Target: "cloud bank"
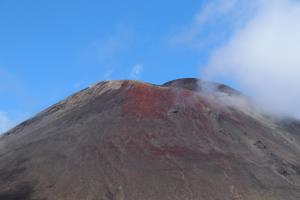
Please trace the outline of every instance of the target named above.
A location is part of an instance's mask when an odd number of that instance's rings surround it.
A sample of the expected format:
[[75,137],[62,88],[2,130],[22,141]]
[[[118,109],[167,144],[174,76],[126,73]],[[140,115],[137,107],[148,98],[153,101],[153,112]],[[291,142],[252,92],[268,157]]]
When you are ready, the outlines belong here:
[[[263,110],[273,114],[295,117],[300,118],[300,52],[300,2],[295,0],[254,0],[257,6],[253,12],[252,17],[243,22],[243,26],[235,28],[228,41],[213,51],[206,67],[202,72],[203,77],[213,79],[223,78],[234,79],[244,90],[248,92],[263,109]],[[218,1],[217,7],[223,7],[228,4],[224,1]],[[203,20],[206,21],[212,19],[205,17],[214,14],[210,13],[208,14],[203,14]],[[238,8],[237,1],[232,1],[232,8]],[[224,15],[224,19],[233,13],[224,12],[220,15]],[[247,5],[248,1],[242,1]],[[214,12],[213,9],[209,12]]]

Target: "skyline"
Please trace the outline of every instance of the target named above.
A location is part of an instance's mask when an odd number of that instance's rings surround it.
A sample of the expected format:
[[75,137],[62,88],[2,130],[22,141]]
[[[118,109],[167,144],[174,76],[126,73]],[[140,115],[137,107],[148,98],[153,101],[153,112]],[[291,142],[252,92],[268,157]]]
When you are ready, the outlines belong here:
[[173,40],[175,36],[186,29],[206,2],[192,0],[181,2],[176,2],[168,0],[163,2],[157,0],[149,2],[131,1],[124,2],[115,0],[110,2],[100,1],[43,1],[31,0],[26,2],[6,1],[0,1],[0,23],[1,27],[0,36],[0,96],[0,126],[3,131],[20,122],[73,93],[96,82],[103,80],[130,79],[135,79],[158,84],[177,78],[190,77],[199,77],[199,69],[205,62],[209,53],[209,44],[198,49]]
[[67,0],[62,2],[57,0],[47,1],[30,0],[26,1],[6,0],[0,2],[0,95],[0,133],[70,95],[98,81],[132,79],[157,84],[180,78],[194,77],[226,84],[252,97],[267,111],[299,117],[298,100],[300,96],[300,82],[297,77],[300,72],[299,48],[297,45],[300,41],[300,26],[298,22],[300,15],[300,4],[298,0],[214,0],[160,1],[142,2],[135,0],[123,1],[113,0],[109,2],[92,0],[88,1],[78,0]]

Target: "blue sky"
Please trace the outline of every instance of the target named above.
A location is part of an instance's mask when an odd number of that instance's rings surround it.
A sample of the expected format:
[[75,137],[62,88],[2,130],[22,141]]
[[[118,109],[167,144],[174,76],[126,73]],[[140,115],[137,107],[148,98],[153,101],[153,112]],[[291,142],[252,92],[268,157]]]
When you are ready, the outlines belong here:
[[[129,0],[125,1],[117,0],[104,1],[100,0],[28,0],[24,1],[16,0],[1,0],[0,5],[0,118],[5,118],[6,127],[21,121],[84,87],[98,81],[110,79],[137,79],[158,84],[177,78],[188,77],[199,77],[201,67],[205,66],[208,58],[213,49],[224,42],[229,36],[233,28],[226,20],[219,20],[212,23],[201,22],[201,17],[207,18],[205,11],[211,1],[195,0],[176,1],[172,0],[157,0],[147,1]],[[230,84],[232,80],[224,81]]]

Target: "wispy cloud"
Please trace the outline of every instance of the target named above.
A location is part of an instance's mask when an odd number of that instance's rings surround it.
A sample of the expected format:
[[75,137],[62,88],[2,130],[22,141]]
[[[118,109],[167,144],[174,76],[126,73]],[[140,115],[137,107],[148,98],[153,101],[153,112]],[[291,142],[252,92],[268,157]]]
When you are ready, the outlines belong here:
[[202,48],[208,45],[211,46],[212,43],[220,43],[227,37],[235,30],[244,25],[245,21],[250,18],[253,14],[257,6],[256,0],[210,0],[205,2],[198,12],[194,16],[194,18],[191,23],[184,27],[182,31],[174,34],[170,40],[171,44],[180,45],[186,46],[194,48]]
[[83,50],[81,54],[81,58],[82,62],[86,65],[90,65],[94,66],[93,68],[97,71],[96,74],[98,75],[97,80],[101,79],[102,80],[108,80],[112,79],[112,76],[115,75],[119,78],[125,77],[127,74],[122,74],[121,70],[122,66],[127,65],[123,63],[128,59],[127,54],[133,46],[132,44],[133,32],[130,27],[116,26],[115,30],[110,31],[106,34],[100,35],[99,38],[94,41]]
[[22,84],[21,84],[19,79],[13,74],[8,71],[3,67],[0,66],[0,92],[4,92],[13,93],[17,95],[23,95],[24,92],[23,91]]
[[[0,113],[0,134],[6,131],[11,128],[18,123],[25,120],[27,117],[31,115],[32,111],[28,110],[34,103],[35,105],[35,101],[30,95],[24,85],[26,85],[19,77],[9,71],[7,67],[0,67],[0,96],[2,97],[2,101]],[[19,113],[18,109],[22,110]],[[3,112],[8,110],[10,112]],[[16,104],[12,104],[12,102]],[[15,110],[12,108],[16,108]]]
[[110,69],[106,71],[103,76],[103,80],[111,80],[112,78],[113,72],[115,72],[111,69]]
[[141,64],[137,64],[133,66],[130,73],[130,78],[133,79],[137,80],[141,78],[141,74],[143,70],[144,66]]
[[4,67],[0,66],[0,95],[5,95],[5,97],[9,96],[13,98],[15,98],[15,100],[21,101],[23,105],[30,106],[36,103],[34,99],[30,96],[25,86],[26,84],[22,79],[22,78],[13,73],[9,71],[9,67]]
[[0,111],[0,134],[1,134],[7,131],[7,130],[13,126],[13,123],[8,117],[5,113]]
[[75,89],[79,89],[85,86],[86,85],[86,81],[82,80],[81,80],[77,82],[73,85],[74,90]]
[[99,62],[106,61],[113,58],[121,52],[125,50],[127,48],[127,44],[129,39],[129,36],[127,32],[122,32],[124,31],[120,32],[116,32],[115,34],[111,35],[106,38],[102,40],[100,40],[95,43],[96,49],[97,58]]
[[105,34],[101,36],[90,44],[83,50],[82,54],[82,58],[84,62],[90,63],[95,63],[100,64],[105,66],[110,65],[111,65],[117,61],[116,57],[120,57],[120,55],[126,51],[130,46],[131,38],[131,32],[128,28],[124,27],[116,27],[116,29],[108,34]]

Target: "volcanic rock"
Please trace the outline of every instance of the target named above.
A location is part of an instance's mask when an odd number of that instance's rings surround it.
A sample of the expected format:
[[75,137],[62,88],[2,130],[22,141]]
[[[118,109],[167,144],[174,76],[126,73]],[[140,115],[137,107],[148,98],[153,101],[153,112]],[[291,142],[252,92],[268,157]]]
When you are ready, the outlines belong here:
[[239,92],[227,86],[193,79],[179,79],[159,86],[135,81],[111,81],[101,82],[79,92],[54,105],[6,133],[0,138],[0,200],[300,200],[300,123],[296,120],[274,120],[261,114],[245,104],[235,103],[235,99],[248,99]]

